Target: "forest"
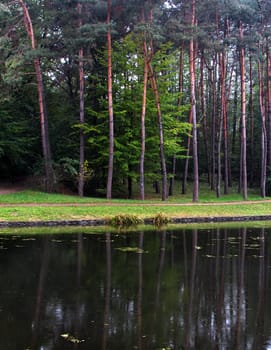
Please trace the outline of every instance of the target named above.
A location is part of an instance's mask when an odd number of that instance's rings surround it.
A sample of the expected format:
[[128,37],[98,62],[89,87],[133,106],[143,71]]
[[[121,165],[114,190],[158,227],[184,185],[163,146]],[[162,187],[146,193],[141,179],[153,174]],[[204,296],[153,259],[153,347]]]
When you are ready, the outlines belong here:
[[163,201],[175,193],[186,193],[188,184],[192,185],[194,203],[200,199],[200,183],[205,183],[219,197],[232,191],[239,191],[246,200],[249,187],[258,189],[263,198],[271,193],[271,58],[270,43],[271,21],[271,2],[266,0],[33,0],[0,0],[0,180],[27,178],[48,192],[56,192],[62,185],[82,196],[102,196],[108,199],[120,197],[145,199],[147,188],[153,187]]

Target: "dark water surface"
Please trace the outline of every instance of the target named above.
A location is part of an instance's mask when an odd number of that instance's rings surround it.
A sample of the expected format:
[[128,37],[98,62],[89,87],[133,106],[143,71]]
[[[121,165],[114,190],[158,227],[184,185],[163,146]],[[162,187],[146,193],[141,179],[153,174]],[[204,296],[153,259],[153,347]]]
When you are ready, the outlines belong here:
[[61,350],[76,349],[111,350],[153,349],[157,350],[182,349],[271,349],[271,282],[270,278],[271,260],[271,228],[224,229],[211,229],[122,233],[50,235],[0,236],[0,279],[1,283],[0,314],[0,350]]

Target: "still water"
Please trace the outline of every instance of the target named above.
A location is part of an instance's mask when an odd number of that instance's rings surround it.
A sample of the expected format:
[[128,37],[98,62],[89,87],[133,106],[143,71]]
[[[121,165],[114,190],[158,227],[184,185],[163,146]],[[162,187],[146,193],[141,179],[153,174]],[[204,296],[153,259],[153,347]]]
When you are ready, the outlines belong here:
[[47,235],[0,235],[0,350],[66,350],[70,349],[121,350],[217,349],[271,349],[271,282],[270,278],[271,260],[271,228],[244,228],[234,229],[217,228],[213,229],[169,230],[122,233]]

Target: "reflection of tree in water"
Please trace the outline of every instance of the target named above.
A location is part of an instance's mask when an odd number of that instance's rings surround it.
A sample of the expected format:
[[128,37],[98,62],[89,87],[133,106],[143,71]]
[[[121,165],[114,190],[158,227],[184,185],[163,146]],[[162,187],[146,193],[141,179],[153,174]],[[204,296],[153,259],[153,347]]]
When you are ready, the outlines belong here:
[[111,259],[111,237],[110,233],[106,233],[106,275],[105,290],[105,294],[104,298],[105,302],[104,311],[103,334],[102,339],[102,350],[106,350],[107,346],[107,340],[109,329],[110,323],[109,325],[110,319],[110,311],[111,289],[111,276],[112,272]]
[[[142,258],[143,254],[141,253],[139,254],[138,255],[138,287],[137,308],[137,346],[139,350],[142,350],[142,339],[143,335],[142,330],[142,306],[143,286],[143,263]],[[139,237],[139,246],[138,244],[139,250],[140,248],[143,253],[144,232],[140,232]]]
[[[268,235],[266,229],[256,230],[243,229],[235,230],[224,229],[208,230],[188,230],[175,232],[164,230],[151,233],[125,233],[117,234],[109,233],[95,237],[80,234],[71,238],[44,238],[42,248],[35,256],[35,277],[30,286],[35,293],[30,310],[28,323],[32,324],[30,348],[37,349],[43,346],[49,349],[77,348],[83,350],[91,348],[103,349],[136,348],[140,350],[149,350],[166,348],[191,350],[196,349],[247,349],[258,350],[268,343],[271,321],[268,312],[268,268],[270,264],[268,250]],[[63,333],[70,333],[77,339],[84,339],[85,343],[75,344],[67,343],[59,336]],[[142,253],[122,251],[115,248],[126,247],[139,248]],[[26,265],[23,271],[30,270],[30,266]],[[2,279],[4,286],[8,281]],[[31,251],[36,252],[34,245]]]
[[258,288],[258,300],[256,308],[255,323],[255,331],[253,335],[253,349],[258,349],[263,345],[261,344],[266,344],[268,339],[264,336],[265,332],[264,333],[265,323],[265,319],[263,316],[265,311],[267,298],[266,292],[267,290],[267,280],[268,264],[266,263],[265,244],[265,234],[264,229],[261,229],[260,237],[259,262],[259,268],[257,288]]
[[[264,337],[266,330],[264,311],[266,307],[266,272],[264,229],[259,237],[248,238],[246,229],[242,229],[235,237],[229,236],[227,230],[222,231],[217,230],[216,238],[213,232],[209,247],[198,247],[198,252],[195,248],[195,237],[193,241],[190,264],[184,262],[184,265],[190,265],[188,298],[185,299],[184,330],[186,334],[185,349],[207,349],[211,348],[224,349],[260,349],[267,341]],[[249,273],[256,274],[255,263],[259,270],[257,288],[249,287],[247,280]],[[249,302],[256,302],[256,309]],[[255,241],[260,243],[255,245]],[[206,275],[200,278],[202,274]]]
[[47,236],[43,240],[43,252],[41,257],[41,261],[40,268],[38,284],[36,301],[35,306],[35,313],[33,318],[32,327],[32,333],[31,348],[35,348],[38,336],[39,330],[39,325],[41,316],[42,308],[42,300],[44,296],[44,292],[46,285],[46,279],[48,271],[48,267],[50,256],[49,244],[49,240]]

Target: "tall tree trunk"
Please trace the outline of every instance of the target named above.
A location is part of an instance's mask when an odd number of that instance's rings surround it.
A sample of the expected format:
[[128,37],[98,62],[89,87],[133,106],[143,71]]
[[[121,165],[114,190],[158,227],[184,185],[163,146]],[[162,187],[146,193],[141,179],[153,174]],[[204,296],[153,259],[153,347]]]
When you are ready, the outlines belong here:
[[156,80],[152,66],[150,62],[148,62],[148,67],[149,69],[152,88],[154,93],[157,112],[158,124],[159,132],[160,154],[161,167],[162,175],[162,200],[164,201],[166,200],[168,196],[167,189],[167,176],[166,161],[164,149],[164,139],[163,130],[162,115],[159,96]]
[[[38,96],[40,116],[41,133],[43,156],[44,160],[45,172],[45,190],[48,192],[52,192],[54,188],[55,179],[54,174],[52,163],[51,151],[50,144],[48,126],[48,121],[46,109],[45,96],[41,67],[40,61],[39,57],[34,59],[34,64],[37,83]],[[18,0],[19,3],[23,11],[24,21],[25,28],[29,37],[31,41],[31,47],[34,52],[37,49],[33,27],[30,15],[28,10],[23,0]]]
[[[217,103],[216,94],[216,71],[217,70],[213,69],[209,71],[211,72],[210,73],[211,89],[212,93],[211,92],[212,97],[211,98],[212,102],[211,105],[212,115],[212,119],[211,126],[212,124],[211,131],[211,170],[212,168],[211,174],[212,172],[211,181],[211,190],[215,190],[216,165],[216,131],[217,133],[216,120]],[[215,61],[215,66],[216,64],[216,59]]]
[[254,125],[253,104],[253,85],[252,64],[252,58],[250,55],[249,62],[249,111],[250,131],[250,155],[249,172],[250,176],[249,177],[249,182],[251,186],[253,185],[254,181],[254,152],[255,154],[254,145]]
[[144,37],[144,49],[143,47],[144,55],[144,69],[143,90],[142,104],[141,119],[141,146],[140,167],[140,194],[141,200],[145,200],[145,192],[144,177],[144,173],[145,151],[145,143],[146,135],[145,124],[146,108],[147,94],[148,72],[148,61],[147,48],[146,37]]
[[[182,194],[186,194],[187,190],[187,183],[189,164],[189,159],[191,144],[191,136],[188,136],[187,141],[186,151],[186,155],[185,162],[183,179],[182,184]],[[190,110],[189,115],[189,121],[188,119],[189,124],[192,124],[192,110]]]
[[268,131],[268,140],[269,140],[267,153],[267,157],[268,169],[270,168],[271,164],[271,59],[268,44],[267,45],[266,50],[267,74],[267,86],[266,93],[267,111]]
[[266,92],[267,98],[266,96],[267,108],[267,114],[266,118],[268,123],[268,132],[266,131],[267,134],[266,137],[269,142],[267,142],[267,151],[266,149],[267,155],[267,172],[268,172],[266,176],[268,177],[270,176],[271,162],[271,59],[268,45],[267,43],[266,51],[267,69],[267,87]]
[[[218,162],[218,167],[217,171],[218,173],[218,177],[222,176],[221,175],[221,154],[222,130],[223,128],[224,147],[224,194],[228,194],[228,184],[229,180],[228,171],[228,132],[226,104],[226,85],[225,87],[226,81],[226,68],[225,61],[224,52],[219,52],[219,59],[220,81],[221,90],[220,103],[220,109],[221,111],[220,116],[221,126],[219,129]],[[217,189],[217,196],[220,197],[220,189]],[[219,178],[218,183],[220,187],[221,181]],[[222,126],[223,123],[223,127]]]
[[264,95],[263,70],[262,65],[259,61],[258,64],[258,69],[259,91],[259,101],[261,116],[262,125],[261,128],[261,182],[260,180],[261,196],[264,198],[266,195],[266,180],[267,158],[267,142],[266,121],[266,111],[264,103]]
[[207,108],[205,92],[204,77],[204,63],[205,59],[204,58],[204,53],[202,49],[200,64],[200,95],[201,105],[202,121],[203,119],[202,126],[202,134],[204,142],[206,161],[208,180],[208,184],[210,184],[211,178],[210,154],[209,151],[210,147],[209,146],[209,142],[208,138],[209,138],[208,132],[207,121]]
[[223,103],[221,106],[221,111],[220,115],[218,132],[217,149],[217,175],[216,192],[218,199],[221,195],[221,150],[222,138],[223,120]]
[[[183,85],[183,57],[184,49],[184,45],[182,42],[179,53],[179,79],[178,90],[179,94],[178,101],[178,106],[181,106],[182,101]],[[172,196],[174,192],[175,179],[176,175],[176,156],[175,153],[172,159],[172,177],[170,178],[169,191],[169,196]]]
[[233,102],[233,117],[232,136],[232,140],[231,151],[232,155],[234,155],[236,151],[236,138],[237,130],[237,126],[238,102],[238,76],[236,71],[235,76],[236,77],[235,80],[234,95]]
[[112,198],[112,188],[113,172],[114,150],[114,126],[113,103],[112,79],[112,54],[111,31],[110,25],[111,19],[111,0],[107,0],[107,42],[108,76],[108,101],[109,123],[109,158],[108,169],[107,188],[107,192],[106,196],[108,200]]
[[[80,132],[79,136],[80,140],[79,153],[80,153],[79,160],[79,171],[78,188],[78,192],[79,196],[83,196],[84,194],[84,164],[85,160],[84,147],[84,132],[82,126],[83,126],[85,121],[84,106],[84,66],[83,61],[84,55],[83,48],[80,48],[78,53],[79,57],[79,95],[80,107],[79,118],[81,127],[79,132]],[[77,8],[79,19],[79,29],[81,28],[82,24],[82,17],[81,19],[82,11],[82,4],[78,2]]]
[[[168,196],[167,183],[167,174],[166,161],[164,149],[164,135],[162,119],[162,115],[159,94],[156,79],[153,68],[151,63],[151,59],[154,54],[153,42],[151,37],[149,47],[150,45],[150,53],[151,54],[147,55],[148,59],[148,68],[149,76],[154,94],[157,113],[157,118],[159,133],[160,160],[161,164],[162,180],[162,201],[166,200]],[[149,10],[149,23],[151,26],[153,19],[152,0],[148,0]],[[144,48],[147,49],[147,47]]]
[[242,185],[241,190],[242,188],[243,199],[247,200],[247,158],[246,135],[246,95],[245,72],[245,50],[243,46],[244,34],[244,29],[241,20],[239,26],[239,31],[241,43],[240,54],[240,64],[241,86],[241,163]]
[[[197,130],[197,126],[196,103],[196,98],[195,87],[196,83],[195,66],[195,44],[194,39],[192,35],[190,41],[189,53],[190,87],[190,91],[192,118],[192,124],[193,130],[192,128],[193,144],[193,173],[194,177],[193,182],[193,202],[197,202],[199,197],[199,186],[198,163],[198,151]],[[195,0],[192,0],[191,18],[191,22],[192,32],[191,34],[194,34],[195,16]]]

